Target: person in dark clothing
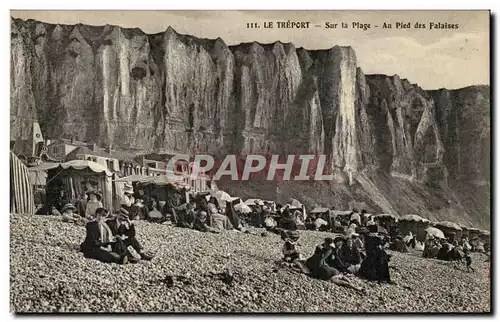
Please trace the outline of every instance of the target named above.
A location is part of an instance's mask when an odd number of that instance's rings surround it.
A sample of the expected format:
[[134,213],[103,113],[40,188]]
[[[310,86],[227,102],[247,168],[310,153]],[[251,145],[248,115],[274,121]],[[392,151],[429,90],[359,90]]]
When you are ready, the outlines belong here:
[[437,257],[437,259],[448,261],[451,257],[451,251],[453,248],[453,247],[450,243],[445,240],[442,240],[441,243],[441,247],[438,252]]
[[102,262],[109,263],[127,264],[130,261],[127,253],[126,247],[121,240],[114,237],[110,227],[106,224],[105,219],[107,214],[107,210],[103,208],[97,208],[96,213],[95,220],[89,221],[86,225],[86,238],[79,248],[86,258],[90,258],[98,260]]
[[364,294],[366,293],[366,289],[362,287],[359,287],[351,283],[347,277],[343,275],[340,271],[328,265],[333,252],[333,246],[332,248],[333,240],[330,238],[325,238],[324,243],[316,247],[314,254],[306,260],[305,265],[309,269],[311,277],[323,280],[328,280],[332,282],[337,285],[347,287],[355,290]]
[[195,209],[196,205],[194,200],[191,200],[186,206],[185,210],[179,211],[179,213],[177,217],[176,225],[179,227],[188,228],[193,228],[193,225],[196,217],[195,214]]
[[282,216],[279,221],[278,226],[283,229],[286,230],[297,230],[297,226],[295,220],[293,219],[293,215],[287,207],[286,209],[284,209]]
[[60,212],[61,212],[63,207],[67,204],[71,202],[70,201],[65,190],[62,187],[61,190],[60,189],[59,194],[54,201],[53,206]]
[[217,198],[216,198],[212,196],[211,195],[209,202],[210,203],[214,204],[217,209],[220,209],[220,206],[218,201]]
[[312,277],[324,280],[330,280],[333,276],[341,274],[338,270],[328,265],[328,261],[333,253],[333,246],[332,248],[333,240],[330,238],[325,238],[324,243],[316,247],[314,254],[306,260],[306,265],[311,272]]
[[466,263],[467,271],[468,272],[470,272],[471,269],[473,273],[475,271],[473,267],[471,266],[472,262],[472,259],[470,255],[470,250],[468,249],[464,249],[464,258]]
[[129,217],[134,220],[143,220],[147,219],[148,215],[148,209],[144,204],[144,200],[140,199],[136,199],[134,204],[131,208],[129,212]]
[[241,230],[243,226],[242,227],[242,223],[241,219],[237,213],[234,208],[234,204],[230,202],[228,202],[226,208],[226,215],[230,221],[234,229]]
[[168,197],[161,211],[165,219],[170,219],[171,222],[175,224],[177,220],[177,207],[179,206],[180,196],[176,194],[173,195]]
[[136,237],[135,225],[131,222],[128,216],[129,215],[127,210],[121,207],[120,213],[113,218],[106,220],[106,223],[110,229],[116,239],[121,239],[125,246],[127,247],[131,246],[140,256],[144,260],[151,260],[152,256],[149,255],[144,252],[143,248],[139,242]]
[[391,283],[388,263],[390,260],[390,255],[387,254],[382,245],[383,241],[383,236],[379,236],[378,234],[369,234],[367,239],[366,246],[366,257],[361,264],[361,266],[358,272],[359,276],[368,280]]
[[304,225],[305,223],[306,230],[315,230],[316,228],[315,224],[316,216],[315,214],[310,214],[306,219]]
[[209,226],[206,224],[207,218],[207,212],[203,210],[200,210],[197,214],[194,221],[193,226],[194,229],[203,232],[209,232],[210,230]]
[[346,240],[342,237],[336,237],[333,241],[335,246],[332,251],[332,255],[328,258],[327,263],[329,266],[333,267],[343,274],[349,274],[348,270],[349,264],[345,262],[345,260],[342,253],[342,248],[345,241]]
[[259,227],[263,226],[262,225],[263,219],[262,220],[263,214],[263,206],[259,203],[261,202],[257,202],[255,206],[253,208],[252,222],[251,222],[254,226]]
[[341,255],[345,262],[346,263],[351,266],[352,265],[357,265],[361,264],[362,257],[360,251],[352,238],[348,238],[342,247],[341,251]]
[[296,248],[297,244],[297,242],[300,236],[298,231],[294,230],[296,231],[283,231],[281,235],[282,240],[285,242],[283,249],[284,261],[290,263],[294,262],[295,260],[300,259],[300,254]]

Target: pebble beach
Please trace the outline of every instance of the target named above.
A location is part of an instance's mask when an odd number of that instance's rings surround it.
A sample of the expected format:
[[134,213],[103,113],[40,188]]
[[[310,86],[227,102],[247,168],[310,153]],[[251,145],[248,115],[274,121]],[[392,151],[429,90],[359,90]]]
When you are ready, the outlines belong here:
[[[467,273],[464,265],[457,268],[451,263],[421,257],[421,252],[412,250],[408,253],[389,252],[393,255],[390,264],[391,278],[396,284],[379,284],[352,277],[353,283],[367,287],[368,295],[363,295],[326,281],[316,280],[280,264],[282,243],[280,237],[261,229],[250,229],[248,233],[225,231],[219,234],[203,233],[193,230],[140,221],[135,223],[138,239],[144,247],[155,255],[154,260],[124,265],[106,264],[83,257],[78,248],[85,236],[85,227],[63,222],[57,217],[12,214],[10,218],[10,312],[22,313],[47,312],[199,312],[349,312],[364,313],[373,312],[452,313],[465,312],[490,313],[490,263],[485,255],[472,253],[474,272]],[[312,254],[315,246],[332,233],[300,230],[299,249],[305,258]],[[229,274],[233,276],[231,282],[220,277]]]

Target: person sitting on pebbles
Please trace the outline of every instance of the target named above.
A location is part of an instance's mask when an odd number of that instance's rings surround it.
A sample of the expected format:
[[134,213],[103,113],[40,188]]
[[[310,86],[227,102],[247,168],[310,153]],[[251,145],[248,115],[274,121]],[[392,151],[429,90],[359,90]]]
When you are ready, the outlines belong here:
[[389,268],[388,264],[390,260],[391,255],[387,254],[383,247],[384,240],[384,236],[374,233],[372,233],[367,236],[366,245],[366,257],[361,264],[358,273],[359,276],[368,280],[377,281],[380,283],[385,282],[394,284],[390,278]]
[[[344,274],[356,274],[360,267],[361,257],[358,250],[355,248],[351,239],[346,239],[340,236],[334,239],[334,244],[335,246],[332,254],[329,258],[327,263],[339,271]],[[348,240],[349,242],[349,246],[346,246]]]
[[347,238],[345,242],[341,247],[340,252],[340,256],[345,264],[348,272],[356,275],[360,268],[362,260],[362,256],[359,248],[355,245],[354,240],[354,235],[349,238]]
[[162,222],[165,220],[163,215],[159,210],[158,202],[156,199],[152,198],[151,201],[151,209],[148,213],[147,216],[147,220],[151,222],[161,223]]
[[281,235],[282,240],[285,242],[283,248],[284,261],[288,263],[292,263],[297,260],[300,259],[300,254],[296,247],[297,246],[297,242],[300,236],[298,230],[293,230],[295,231],[283,231]]
[[177,218],[176,224],[178,227],[187,228],[193,228],[193,225],[196,217],[195,214],[196,202],[192,199],[191,198],[190,202],[180,207]]
[[331,258],[333,251],[333,244],[334,240],[331,238],[325,238],[323,244],[317,246],[313,255],[306,260],[305,265],[309,271],[308,273],[311,277],[323,280],[328,280],[337,285],[353,289],[366,295],[366,289],[363,287],[359,287],[353,284],[349,279],[336,269],[327,263],[331,262]]
[[89,197],[89,201],[87,202],[85,216],[88,220],[94,218],[97,209],[102,208],[103,208],[103,206],[100,200],[102,199],[102,195],[100,192],[95,190],[91,190],[86,192]]
[[144,200],[140,199],[136,199],[134,204],[129,212],[130,216],[133,220],[142,220],[147,219],[148,211],[147,207],[144,204]]
[[364,245],[363,241],[360,236],[360,234],[356,233],[352,233],[350,237],[353,241],[353,242],[356,247],[360,252],[363,250],[364,250]]
[[62,207],[62,221],[65,222],[71,222],[80,223],[82,219],[79,215],[74,212],[78,210],[77,209],[73,204],[69,203]]
[[107,210],[103,208],[98,208],[95,212],[95,218],[86,224],[86,238],[79,248],[84,255],[84,257],[98,260],[105,263],[111,263],[126,264],[130,261],[126,251],[126,248],[121,241],[115,238],[110,228],[106,222]]
[[206,211],[202,210],[200,210],[196,215],[195,219],[193,223],[193,228],[201,232],[208,232],[210,231],[210,227],[208,226],[206,222],[207,222],[208,215]]
[[111,231],[114,237],[124,242],[125,247],[129,248],[129,252],[133,253],[130,247],[141,257],[136,259],[151,260],[153,257],[149,255],[144,252],[143,248],[139,242],[136,237],[136,233],[135,226],[129,218],[128,212],[125,208],[121,208],[119,214],[105,221]]

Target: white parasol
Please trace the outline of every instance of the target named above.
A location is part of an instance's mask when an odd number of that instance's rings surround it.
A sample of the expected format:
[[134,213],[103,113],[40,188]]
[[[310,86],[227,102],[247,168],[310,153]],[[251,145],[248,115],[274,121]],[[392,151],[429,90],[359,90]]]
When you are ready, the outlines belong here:
[[444,233],[439,229],[434,227],[430,227],[425,230],[426,231],[428,235],[441,239],[445,239]]

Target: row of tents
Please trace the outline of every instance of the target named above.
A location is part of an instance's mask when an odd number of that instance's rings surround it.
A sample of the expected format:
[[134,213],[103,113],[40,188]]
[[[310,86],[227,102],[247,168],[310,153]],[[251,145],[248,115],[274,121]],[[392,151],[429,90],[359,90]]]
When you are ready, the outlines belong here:
[[[433,222],[418,215],[412,214],[405,215],[400,217],[395,214],[365,214],[365,216],[373,216],[378,222],[397,223],[399,230],[402,235],[408,235],[411,231],[419,240],[423,241],[428,234],[438,238],[447,238],[453,235],[457,238],[461,238],[462,236],[466,236],[470,239],[479,238],[489,238],[490,232],[486,230],[482,230],[477,228],[468,227],[448,221]],[[343,211],[333,210],[334,215],[340,219],[344,218],[343,222],[349,222],[352,211]],[[321,207],[316,207],[309,213],[317,215],[329,215],[331,211],[329,208]]]
[[75,200],[87,190],[92,189],[99,190],[102,194],[102,200],[103,206],[112,211],[119,209],[124,187],[127,182],[139,182],[145,185],[149,184],[159,188],[161,197],[166,198],[167,193],[163,191],[167,187],[187,191],[188,185],[184,182],[172,180],[170,176],[165,175],[155,176],[132,176],[120,178],[115,174],[102,165],[92,161],[84,160],[74,160],[63,163],[46,163],[33,167],[26,167],[22,161],[12,152],[10,154],[11,166],[11,212],[16,213],[33,213],[36,211],[34,201],[32,183],[30,179],[30,174],[42,173],[46,173],[46,199],[49,200],[58,196],[61,188],[67,193],[70,200]]
[[[160,196],[158,200],[166,200],[166,187],[184,191],[187,195],[188,185],[181,181],[175,181],[168,175],[156,176],[146,176],[136,175],[120,178],[103,166],[95,162],[83,160],[75,160],[64,163],[45,163],[36,167],[27,168],[12,151],[10,154],[11,212],[20,213],[34,213],[35,209],[32,186],[30,180],[30,172],[47,172],[47,191],[55,190],[56,187],[63,187],[68,192],[71,199],[76,199],[86,188],[84,182],[94,182],[102,193],[103,206],[111,210],[120,208],[120,200],[125,182],[135,182],[144,185],[151,185],[159,189]],[[423,240],[429,232],[441,236],[438,230],[445,236],[452,234],[458,237],[465,235],[471,238],[491,235],[488,231],[462,226],[452,222],[444,221],[435,223],[419,216],[412,214],[400,217],[393,214],[378,214],[373,216],[380,221],[391,221],[398,222],[398,226],[402,234],[410,232],[417,235],[417,238]],[[252,205],[265,202],[272,207],[271,211],[276,211],[276,202],[253,198],[244,201],[237,197],[233,197],[223,191],[219,190],[211,193],[223,208],[226,202],[235,203],[235,210],[247,214],[252,212]],[[305,206],[296,199],[290,199],[289,207],[301,211],[303,221],[307,216]],[[316,207],[309,213],[316,214],[330,214],[330,208]],[[346,217],[351,215],[352,211],[334,211],[335,216]]]

